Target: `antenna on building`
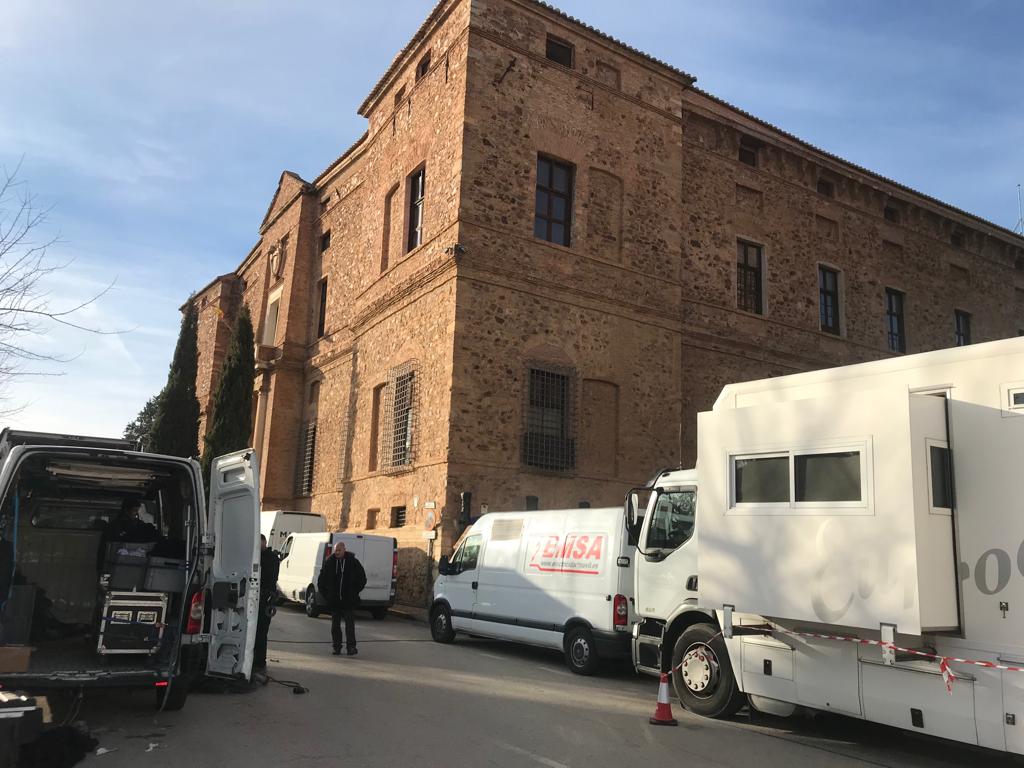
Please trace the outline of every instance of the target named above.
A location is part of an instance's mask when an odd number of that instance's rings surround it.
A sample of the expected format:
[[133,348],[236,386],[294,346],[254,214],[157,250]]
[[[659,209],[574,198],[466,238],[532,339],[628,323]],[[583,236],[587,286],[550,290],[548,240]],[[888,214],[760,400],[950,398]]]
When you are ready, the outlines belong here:
[[1022,200],[1021,185],[1017,184],[1018,210],[1019,218],[1014,230],[1017,234],[1024,235],[1024,205],[1022,205]]

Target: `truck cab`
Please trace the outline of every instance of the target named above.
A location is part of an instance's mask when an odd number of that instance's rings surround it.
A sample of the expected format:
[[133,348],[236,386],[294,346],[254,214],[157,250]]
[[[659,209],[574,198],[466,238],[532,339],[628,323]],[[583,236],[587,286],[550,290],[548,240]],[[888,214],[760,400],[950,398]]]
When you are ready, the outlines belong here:
[[259,583],[258,463],[251,448],[217,458],[213,464],[208,499],[196,460],[138,452],[126,441],[7,430],[0,433],[0,686],[20,689],[106,687],[149,687],[155,689],[158,703],[165,710],[183,706],[190,682],[200,673],[239,680],[248,678],[252,665]]

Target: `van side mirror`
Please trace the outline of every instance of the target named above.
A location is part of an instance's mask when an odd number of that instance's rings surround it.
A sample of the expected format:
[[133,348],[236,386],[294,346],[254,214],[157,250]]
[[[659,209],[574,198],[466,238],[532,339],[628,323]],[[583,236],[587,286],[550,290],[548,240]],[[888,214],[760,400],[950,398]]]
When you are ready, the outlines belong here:
[[441,575],[450,575],[450,567],[448,557],[447,555],[442,555],[439,561],[438,566],[438,573]]
[[638,546],[640,531],[642,524],[642,518],[639,517],[638,510],[640,501],[639,494],[636,490],[632,490],[627,493],[625,500],[624,507],[625,526],[628,536],[628,543],[632,546]]

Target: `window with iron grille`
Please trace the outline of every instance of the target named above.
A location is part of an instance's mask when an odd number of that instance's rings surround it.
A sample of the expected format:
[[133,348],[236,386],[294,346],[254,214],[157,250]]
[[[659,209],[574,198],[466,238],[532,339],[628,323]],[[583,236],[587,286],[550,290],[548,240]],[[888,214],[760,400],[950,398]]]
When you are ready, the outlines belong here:
[[820,326],[823,331],[837,335],[840,335],[840,314],[838,280],[840,275],[837,271],[824,266],[819,266],[818,274],[819,281]]
[[573,166],[539,155],[537,163],[537,173],[534,233],[536,237],[564,246],[569,246],[571,239],[571,215],[574,171]]
[[406,525],[407,517],[407,508],[403,506],[401,507],[391,507],[391,514],[390,527],[394,528],[397,527],[403,527]]
[[319,283],[319,300],[318,313],[317,330],[316,339],[322,338],[325,335],[327,302],[328,296],[328,280],[325,276]]
[[962,310],[955,310],[955,346],[965,346],[971,344],[971,314]]
[[297,463],[296,484],[295,492],[298,497],[312,494],[314,479],[316,438],[317,424],[315,420],[303,424],[300,433],[299,458]]
[[385,426],[381,431],[381,462],[385,470],[391,472],[401,472],[411,468],[415,459],[415,447],[418,391],[415,360],[393,369],[390,373],[388,383],[384,390],[384,405],[381,423]]
[[891,352],[906,353],[906,342],[904,320],[904,294],[894,289],[886,288],[886,310],[888,346]]
[[761,246],[745,242],[739,240],[737,255],[737,300],[739,309],[758,314],[763,314],[763,254]]
[[425,168],[421,168],[409,176],[408,182],[409,196],[409,223],[407,241],[407,251],[411,251],[422,243],[423,239],[422,229],[423,225],[425,186]]
[[545,470],[562,471],[574,469],[576,464],[575,441],[571,431],[572,421],[572,374],[568,371],[561,372],[539,368],[530,368],[528,372],[528,389],[522,451],[523,465]]

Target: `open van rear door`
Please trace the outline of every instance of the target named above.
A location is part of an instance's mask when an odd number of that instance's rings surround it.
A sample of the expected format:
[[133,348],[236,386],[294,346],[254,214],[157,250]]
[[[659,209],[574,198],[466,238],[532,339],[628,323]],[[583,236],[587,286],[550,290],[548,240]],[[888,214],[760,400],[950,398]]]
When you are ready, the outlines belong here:
[[208,585],[210,593],[210,638],[207,671],[209,675],[248,679],[252,666],[258,608],[260,545],[260,512],[258,500],[259,471],[257,457],[252,448],[216,458],[211,468],[208,530],[212,533],[214,550]]

